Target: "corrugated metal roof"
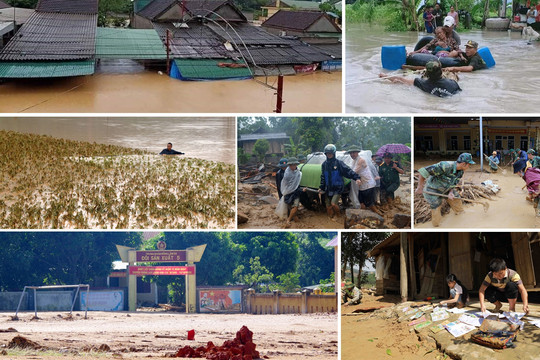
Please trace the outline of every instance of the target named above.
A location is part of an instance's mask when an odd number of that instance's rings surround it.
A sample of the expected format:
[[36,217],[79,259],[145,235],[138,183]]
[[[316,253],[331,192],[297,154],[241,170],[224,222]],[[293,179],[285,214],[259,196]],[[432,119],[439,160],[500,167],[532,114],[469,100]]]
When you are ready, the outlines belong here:
[[255,64],[260,65],[292,64],[309,64],[333,59],[330,56],[323,54],[315,49],[308,46],[299,41],[295,44],[293,44],[289,47],[277,47],[273,46],[265,47],[249,47],[250,58],[245,52],[244,54],[249,63],[253,63],[251,56],[255,62]]
[[44,12],[64,13],[77,14],[97,14],[98,10],[98,0],[39,0],[35,11]]
[[234,28],[234,32],[229,26],[220,26],[211,22],[206,25],[210,28],[223,39],[230,41],[231,37],[240,48],[242,45],[242,41],[247,45],[285,45],[289,43],[288,40],[282,38],[276,35],[270,33],[258,27],[245,23],[230,25]]
[[262,24],[263,27],[270,27],[282,29],[306,30],[317,21],[322,18],[326,19],[336,30],[336,32],[342,32],[325,13],[317,11],[298,11],[280,10]]
[[[201,17],[209,16],[212,12],[216,12],[223,6],[229,6],[235,10],[243,21],[247,21],[245,17],[239,9],[233,3],[226,0],[155,0],[151,2],[138,12],[139,15],[150,20],[158,20],[159,16],[175,5],[181,6],[184,5],[186,12],[192,16],[203,16]],[[233,18],[227,20],[237,21],[239,19]],[[214,16],[217,21],[222,20],[218,17]]]
[[0,1],[0,9],[9,8],[12,6],[8,4],[1,0]]
[[211,29],[197,22],[190,22],[187,28],[176,28],[172,23],[158,23],[154,22],[153,25],[163,42],[166,42],[166,30],[169,29],[172,36],[170,43],[171,52],[174,58],[189,58],[193,59],[212,58],[238,58],[239,54],[235,51],[229,51],[225,48],[224,43]]
[[153,20],[172,5],[176,3],[177,5],[181,3],[177,0],[153,0],[141,10],[137,14],[148,19]]
[[166,59],[166,50],[160,38],[154,29],[130,29],[108,28],[97,28],[96,47],[96,58],[103,58],[130,59]]
[[325,54],[331,56],[336,59],[342,59],[342,45],[341,43],[337,43],[335,44],[313,44],[310,46]]
[[233,62],[232,60],[224,59],[175,59],[175,63],[180,73],[181,78],[187,80],[215,80],[222,79],[245,78],[251,77],[252,75],[248,67],[233,68],[229,67],[222,67],[218,64],[225,63],[232,63],[245,64],[242,62]]
[[8,21],[13,22],[14,17],[17,24],[19,26],[27,22],[29,18],[35,11],[34,9],[16,8],[11,7],[9,8],[5,8],[0,11],[0,21]]
[[289,139],[289,136],[285,133],[265,133],[261,134],[244,134],[240,135],[240,141],[251,141],[261,139],[266,139],[270,140],[279,139]]
[[49,62],[0,62],[0,78],[39,78],[62,77],[67,77],[89,75],[93,74],[95,70],[95,61],[51,61]]
[[0,59],[5,61],[14,60],[79,60],[92,58],[95,53],[95,38],[97,19],[97,15],[50,13],[35,12],[3,49],[0,53]]

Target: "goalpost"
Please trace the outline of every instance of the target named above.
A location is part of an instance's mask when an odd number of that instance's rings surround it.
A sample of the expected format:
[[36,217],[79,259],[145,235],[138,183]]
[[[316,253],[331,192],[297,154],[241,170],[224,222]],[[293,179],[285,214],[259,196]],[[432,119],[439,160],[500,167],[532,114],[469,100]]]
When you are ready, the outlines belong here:
[[76,285],[59,285],[37,286],[25,286],[21,295],[17,308],[14,319],[18,319],[18,314],[26,289],[33,289],[34,295],[34,304],[35,316],[37,319],[37,290],[44,289],[51,289],[72,288],[78,288],[73,299],[71,306],[70,314],[72,314],[75,302],[80,292],[80,288],[86,288],[87,294],[87,300],[85,303],[85,319],[87,319],[88,303],[89,296],[90,290],[90,286],[87,284],[80,284]]

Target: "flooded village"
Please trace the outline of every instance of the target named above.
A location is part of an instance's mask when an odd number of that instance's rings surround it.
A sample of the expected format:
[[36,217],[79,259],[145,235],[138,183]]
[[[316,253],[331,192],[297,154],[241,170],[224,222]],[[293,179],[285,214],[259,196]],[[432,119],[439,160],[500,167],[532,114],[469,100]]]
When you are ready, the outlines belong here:
[[[135,0],[125,19],[112,27],[101,24],[98,2],[85,0],[41,0],[30,14],[25,8],[23,18],[13,7],[14,19],[10,22],[2,19],[8,26],[2,28],[2,47],[0,51],[0,94],[4,100],[0,105],[0,112],[219,112],[341,112],[341,30],[337,15],[317,9],[308,1],[277,2],[266,7],[264,16],[257,20],[249,19],[233,1],[183,1]],[[323,100],[313,102],[314,95]]]

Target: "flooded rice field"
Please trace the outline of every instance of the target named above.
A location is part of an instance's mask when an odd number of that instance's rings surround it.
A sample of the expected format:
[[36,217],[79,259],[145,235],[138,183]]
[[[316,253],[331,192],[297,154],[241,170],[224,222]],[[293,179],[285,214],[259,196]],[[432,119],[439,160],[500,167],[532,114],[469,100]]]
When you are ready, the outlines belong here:
[[[116,70],[107,69],[91,76],[71,78],[12,81],[0,84],[0,112],[15,113],[45,113],[49,112],[90,113],[97,112],[112,113],[116,112],[123,113],[272,113],[276,106],[275,90],[262,85],[254,80],[197,82],[193,81],[181,81],[160,74],[155,70],[136,70],[120,68]],[[312,74],[302,74],[284,77],[283,98],[285,102],[282,109],[283,113],[337,113],[342,111],[341,82],[341,72],[328,73],[320,71]],[[277,77],[268,77],[268,84],[277,87]],[[265,77],[257,79],[265,83]]]
[[54,138],[42,135],[25,134],[0,130],[0,153],[5,154],[0,164],[0,228],[25,228],[131,229],[154,228],[168,229],[235,228],[235,165],[219,162],[176,156],[161,156],[130,148]]
[[229,164],[235,164],[236,143],[235,138],[235,118],[206,117],[202,118],[189,117],[151,117],[135,118],[113,117],[56,117],[52,118],[40,117],[8,117],[0,119],[0,129],[40,135],[48,135],[58,138],[141,149],[156,154],[166,147],[167,142],[173,142],[173,149],[186,153],[183,157],[188,157],[223,162]]
[[[526,183],[517,175],[513,174],[511,166],[503,168],[501,172],[494,173],[488,172],[489,165],[484,164],[485,172],[480,172],[480,165],[477,163],[464,173],[465,183],[479,184],[490,179],[494,184],[499,186],[500,190],[492,200],[478,199],[489,204],[487,213],[481,204],[476,204],[464,202],[464,211],[457,215],[452,211],[442,217],[440,228],[463,228],[467,229],[478,228],[535,228],[535,214],[532,202],[526,200],[527,190],[522,188]],[[423,158],[415,159],[414,170],[436,163],[442,159],[430,161]],[[433,228],[431,221],[423,223],[415,223],[414,228]]]
[[[500,32],[475,30],[460,33],[462,50],[467,40],[477,41],[480,47],[488,47],[497,63],[493,68],[470,73],[461,73],[459,83],[463,91],[457,95],[447,98],[439,98],[423,92],[418,88],[402,84],[395,84],[385,80],[367,81],[376,78],[380,72],[395,73],[381,68],[381,46],[386,45],[405,45],[408,51],[412,51],[417,41],[427,34],[412,32],[386,32],[382,26],[363,24],[348,24],[346,38],[346,85],[346,113],[407,113],[411,112],[490,113],[502,112],[509,113],[527,113],[538,112],[538,106],[534,100],[540,92],[540,84],[537,66],[540,55],[540,41],[529,42],[521,38],[521,32]],[[401,69],[395,74],[404,73]],[[410,74],[406,76],[413,78],[415,75]],[[366,82],[354,84],[361,81]]]

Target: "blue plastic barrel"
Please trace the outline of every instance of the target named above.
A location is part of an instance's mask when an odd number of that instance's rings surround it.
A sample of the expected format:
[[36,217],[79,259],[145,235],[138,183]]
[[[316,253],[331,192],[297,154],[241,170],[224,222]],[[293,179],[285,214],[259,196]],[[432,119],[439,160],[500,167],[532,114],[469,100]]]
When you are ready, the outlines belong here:
[[478,53],[482,58],[485,62],[487,66],[487,68],[491,68],[492,67],[496,64],[494,59],[489,49],[490,48],[485,47],[484,48],[480,48],[478,51]]
[[404,65],[406,61],[406,50],[404,45],[386,45],[382,47],[381,55],[382,65],[383,68],[389,70],[396,70],[401,69],[402,65]]

